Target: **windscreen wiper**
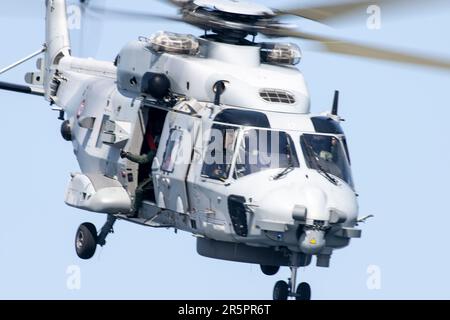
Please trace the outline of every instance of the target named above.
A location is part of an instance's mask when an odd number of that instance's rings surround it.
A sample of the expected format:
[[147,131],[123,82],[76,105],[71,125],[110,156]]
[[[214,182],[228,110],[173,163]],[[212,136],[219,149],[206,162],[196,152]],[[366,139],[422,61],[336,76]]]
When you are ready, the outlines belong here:
[[292,171],[293,171],[294,167],[294,165],[291,161],[291,163],[289,163],[287,167],[282,170],[282,171],[277,174],[271,179],[276,180],[277,180],[283,177]]
[[314,158],[318,169],[316,170],[332,183],[335,185],[338,185],[338,181],[334,178],[319,164],[317,159],[315,158]]
[[287,147],[289,154],[288,166],[285,168],[280,172],[273,177],[273,180],[277,180],[283,177],[292,171],[295,167],[293,159],[293,153],[289,141],[287,144]]

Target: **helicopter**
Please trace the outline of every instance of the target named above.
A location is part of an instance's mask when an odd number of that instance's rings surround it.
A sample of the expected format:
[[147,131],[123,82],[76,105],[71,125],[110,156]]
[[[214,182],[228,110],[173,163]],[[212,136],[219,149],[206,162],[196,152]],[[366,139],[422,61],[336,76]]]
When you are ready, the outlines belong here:
[[[332,52],[446,68],[450,68],[450,62],[390,51],[296,30],[290,25],[277,21],[278,17],[293,14],[318,21],[320,17],[307,15],[315,10],[273,10],[261,5],[237,1],[169,1],[180,8],[181,17],[157,17],[186,22],[206,31],[201,37],[162,31],[126,44],[113,63],[73,57],[67,29],[66,5],[64,0],[47,0],[46,40],[43,48],[20,62],[45,54],[37,63],[37,71],[26,75],[28,86],[0,82],[0,88],[44,97],[60,115],[62,138],[71,142],[82,172],[71,174],[64,201],[71,207],[107,215],[106,222],[98,232],[92,223],[84,223],[78,228],[75,239],[76,254],[82,259],[90,259],[98,246],[103,246],[117,219],[155,228],[173,228],[191,233],[197,237],[197,253],[207,257],[260,265],[264,274],[275,275],[281,266],[291,267],[291,279],[275,283],[273,299],[285,300],[290,297],[306,300],[311,299],[311,287],[305,282],[296,285],[298,267],[309,266],[314,256],[318,267],[328,267],[333,251],[348,246],[351,239],[362,236],[357,226],[370,216],[359,218],[357,198],[351,172],[350,154],[338,111],[339,94],[335,93],[331,111],[317,115],[310,114],[310,101],[305,79],[295,66],[301,60],[301,51],[294,43],[260,42],[247,39],[262,34],[271,38],[294,37],[318,41]],[[146,191],[141,207],[135,212],[136,191],[151,176],[151,189]],[[141,165],[127,158],[129,154],[140,155],[155,151],[151,164]]]

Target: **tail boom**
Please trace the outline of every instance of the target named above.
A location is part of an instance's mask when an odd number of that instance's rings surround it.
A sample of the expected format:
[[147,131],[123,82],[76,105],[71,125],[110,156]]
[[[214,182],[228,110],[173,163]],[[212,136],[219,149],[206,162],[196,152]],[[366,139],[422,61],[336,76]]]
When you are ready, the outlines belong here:
[[50,95],[50,87],[53,76],[62,58],[66,57],[71,55],[71,50],[66,11],[66,0],[46,0],[46,44],[44,79],[44,86],[45,96],[47,100],[51,100]]

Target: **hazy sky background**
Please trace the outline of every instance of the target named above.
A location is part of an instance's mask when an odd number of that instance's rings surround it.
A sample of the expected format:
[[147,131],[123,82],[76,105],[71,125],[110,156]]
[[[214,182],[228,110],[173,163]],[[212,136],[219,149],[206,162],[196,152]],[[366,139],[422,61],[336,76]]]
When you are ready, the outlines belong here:
[[[379,62],[316,52],[311,44],[305,41],[297,41],[304,50],[304,58],[298,67],[304,73],[309,85],[314,113],[329,110],[334,89],[341,90],[340,114],[347,120],[344,125],[349,143],[356,187],[360,197],[360,215],[375,214],[375,218],[362,226],[364,237],[352,241],[350,246],[334,253],[329,270],[312,266],[300,269],[299,280],[311,283],[314,299],[450,299],[450,273],[449,241],[450,211],[448,203],[450,191],[450,149],[448,127],[450,116],[450,71]],[[274,277],[264,276],[257,265],[244,264],[208,259],[196,255],[195,238],[186,233],[147,228],[119,221],[115,227],[115,233],[108,237],[106,247],[98,249],[92,261],[80,261],[75,254],[74,243],[75,231],[81,222],[90,221],[101,227],[106,216],[81,211],[66,206],[63,201],[70,173],[79,170],[70,144],[61,139],[57,115],[42,98],[0,91],[1,118],[0,135],[2,142],[0,164],[2,171],[0,223],[0,298],[79,299],[271,299],[273,286],[278,279],[286,280],[289,274],[287,267]],[[374,32],[366,28],[367,16],[363,11],[348,24],[333,31],[337,34],[360,40],[450,56],[450,4],[427,10],[408,8],[393,15],[383,14],[382,29]],[[0,4],[0,66],[6,65],[38,49],[44,41],[43,0],[23,0]],[[126,42],[162,29],[200,35],[201,31],[177,23],[104,20],[102,24],[89,22],[88,26],[85,52],[99,59],[112,60]],[[176,11],[156,1],[111,1],[102,1],[116,8],[124,7],[170,14]],[[0,77],[0,81],[23,82],[24,73],[35,69],[33,61]],[[78,291],[67,288],[68,266],[79,266],[81,273],[81,287]],[[381,273],[381,290],[369,290],[367,268],[372,265],[378,266]],[[300,1],[258,1],[273,6],[294,5]],[[298,24],[309,30],[329,30],[297,19]],[[79,35],[77,31],[72,37],[76,47]]]

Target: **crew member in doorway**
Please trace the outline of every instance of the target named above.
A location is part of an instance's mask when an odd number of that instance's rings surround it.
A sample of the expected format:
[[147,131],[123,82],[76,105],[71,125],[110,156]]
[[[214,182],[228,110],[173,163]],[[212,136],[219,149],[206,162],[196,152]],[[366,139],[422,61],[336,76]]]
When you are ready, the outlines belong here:
[[147,130],[146,139],[148,146],[148,152],[141,155],[137,155],[121,150],[120,155],[121,158],[125,158],[142,166],[148,166],[149,170],[145,170],[150,173],[145,179],[141,181],[136,189],[135,194],[133,205],[132,212],[128,217],[135,217],[139,211],[142,205],[146,191],[153,189],[153,183],[152,179],[151,170],[150,170],[154,157],[156,156],[157,146],[156,142],[151,133],[151,130]]

